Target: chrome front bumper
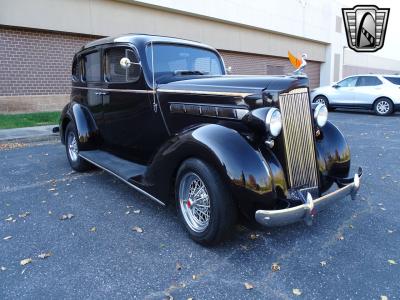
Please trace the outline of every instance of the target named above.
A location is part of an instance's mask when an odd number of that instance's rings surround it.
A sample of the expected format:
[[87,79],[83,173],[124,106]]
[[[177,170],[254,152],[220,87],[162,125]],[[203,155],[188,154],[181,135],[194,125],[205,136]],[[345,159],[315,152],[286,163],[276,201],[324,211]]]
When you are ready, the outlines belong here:
[[360,181],[362,174],[362,169],[360,168],[352,180],[345,179],[343,182],[337,181],[337,183],[340,188],[333,192],[322,196],[314,200],[309,192],[307,195],[305,203],[297,206],[284,209],[274,210],[257,210],[255,214],[255,218],[257,222],[265,226],[270,227],[286,225],[303,220],[309,225],[311,225],[314,216],[327,205],[330,203],[350,195],[353,201],[360,186]]

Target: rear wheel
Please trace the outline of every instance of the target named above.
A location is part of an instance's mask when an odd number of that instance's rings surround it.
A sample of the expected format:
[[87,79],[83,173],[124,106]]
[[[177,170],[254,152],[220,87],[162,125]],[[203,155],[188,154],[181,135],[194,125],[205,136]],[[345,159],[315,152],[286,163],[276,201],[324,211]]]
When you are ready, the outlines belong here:
[[175,189],[175,192],[178,212],[191,238],[196,242],[207,245],[212,245],[218,243],[232,234],[237,217],[237,209],[227,188],[217,172],[207,164],[200,160],[196,159],[187,159],[181,166],[178,171]]
[[73,122],[70,122],[67,126],[65,132],[65,141],[66,151],[67,157],[72,168],[77,171],[82,172],[87,170],[90,169],[91,165],[89,163],[79,156],[79,153],[80,145],[76,128]]
[[393,107],[394,109],[393,102],[388,98],[380,98],[376,100],[374,104],[374,110],[377,115],[385,116],[393,113]]

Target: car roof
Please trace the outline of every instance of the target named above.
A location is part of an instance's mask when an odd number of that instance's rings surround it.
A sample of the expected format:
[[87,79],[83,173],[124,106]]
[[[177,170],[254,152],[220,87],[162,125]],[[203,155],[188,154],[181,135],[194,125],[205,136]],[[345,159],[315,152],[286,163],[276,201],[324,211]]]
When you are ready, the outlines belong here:
[[395,77],[400,77],[400,75],[398,74],[376,74],[370,73],[368,74],[356,74],[347,76],[346,78],[358,76],[384,76],[388,77],[386,76]]
[[132,43],[136,45],[140,44],[144,45],[151,42],[156,43],[165,43],[184,44],[197,47],[207,48],[211,50],[216,50],[214,48],[202,43],[196,41],[165,36],[161,36],[146,34],[126,34],[117,36],[101,38],[88,43],[82,47],[81,51],[92,47],[101,45],[121,42],[125,42]]

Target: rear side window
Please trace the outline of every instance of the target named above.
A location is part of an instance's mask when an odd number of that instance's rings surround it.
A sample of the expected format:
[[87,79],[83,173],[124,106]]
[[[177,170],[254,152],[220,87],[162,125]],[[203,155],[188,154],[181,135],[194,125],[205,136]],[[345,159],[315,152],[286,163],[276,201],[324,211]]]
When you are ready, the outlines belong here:
[[[133,50],[128,48],[120,47],[112,48],[105,51],[105,78],[107,82],[114,83],[121,83],[134,82],[138,80],[140,76],[140,67],[138,64],[138,60]],[[121,66],[121,58],[128,58],[132,65],[125,67]]]
[[376,86],[382,84],[381,80],[374,76],[360,76],[357,82],[357,86]]
[[100,52],[96,51],[83,56],[84,72],[84,80],[88,82],[97,82],[101,81],[100,54]]
[[75,81],[79,81],[81,77],[81,68],[80,59],[76,58],[74,58],[72,68],[72,80]]
[[400,77],[384,77],[385,79],[396,85],[400,85]]

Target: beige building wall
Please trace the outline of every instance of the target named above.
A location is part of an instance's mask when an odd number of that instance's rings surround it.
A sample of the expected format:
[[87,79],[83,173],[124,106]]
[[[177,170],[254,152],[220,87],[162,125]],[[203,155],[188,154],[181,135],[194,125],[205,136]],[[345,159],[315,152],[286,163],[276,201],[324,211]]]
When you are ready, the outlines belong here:
[[325,58],[325,48],[326,44],[314,41],[275,33],[257,28],[199,17],[141,5],[131,2],[125,2],[110,0],[37,0],[33,1],[19,0],[0,0],[1,5],[0,12],[0,24],[5,25],[93,35],[108,36],[134,32],[173,36],[200,41],[216,48],[226,50],[276,56],[287,57],[287,50],[297,54],[306,52],[310,60],[323,62]]

